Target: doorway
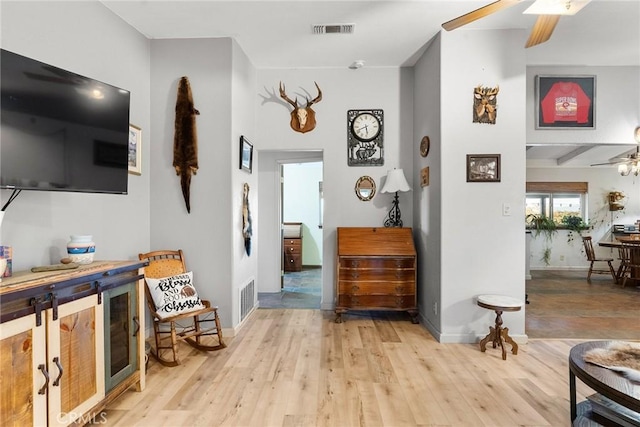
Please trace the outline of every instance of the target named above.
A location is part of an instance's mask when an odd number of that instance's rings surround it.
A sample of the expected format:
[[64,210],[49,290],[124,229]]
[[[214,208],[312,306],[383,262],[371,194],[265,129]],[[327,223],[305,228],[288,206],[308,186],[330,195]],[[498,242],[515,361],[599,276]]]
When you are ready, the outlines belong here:
[[323,168],[322,153],[311,157],[307,151],[308,158],[278,159],[278,211],[279,238],[275,245],[271,246],[270,250],[278,254],[279,285],[277,291],[258,292],[258,300],[261,308],[301,308],[320,309],[322,300],[322,291],[323,273],[322,268],[323,246],[323,191],[322,180]]

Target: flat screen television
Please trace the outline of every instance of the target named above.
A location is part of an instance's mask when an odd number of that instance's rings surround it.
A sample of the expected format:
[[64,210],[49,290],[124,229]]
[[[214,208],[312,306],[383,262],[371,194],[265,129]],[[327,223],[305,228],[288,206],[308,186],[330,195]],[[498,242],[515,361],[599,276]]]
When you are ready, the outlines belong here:
[[128,174],[130,93],[126,90],[46,64],[0,48],[0,189],[35,190],[127,194]]

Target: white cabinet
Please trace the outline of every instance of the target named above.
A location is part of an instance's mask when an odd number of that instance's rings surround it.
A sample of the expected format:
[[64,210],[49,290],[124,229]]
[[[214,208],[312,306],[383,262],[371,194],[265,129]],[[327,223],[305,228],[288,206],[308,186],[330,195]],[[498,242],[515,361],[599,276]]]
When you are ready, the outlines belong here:
[[[3,281],[0,287],[0,375],[2,391],[0,395],[0,426],[65,426],[75,422],[82,424],[89,423],[104,407],[109,399],[113,399],[133,384],[141,391],[144,387],[144,367],[140,350],[144,344],[144,313],[140,300],[144,264],[139,262],[101,262],[77,271],[60,273],[19,273]],[[120,287],[129,287],[129,293],[136,295],[127,311],[140,324],[138,329],[129,328],[133,335],[130,345],[136,348],[131,368],[108,391],[105,382],[105,326],[105,305]]]

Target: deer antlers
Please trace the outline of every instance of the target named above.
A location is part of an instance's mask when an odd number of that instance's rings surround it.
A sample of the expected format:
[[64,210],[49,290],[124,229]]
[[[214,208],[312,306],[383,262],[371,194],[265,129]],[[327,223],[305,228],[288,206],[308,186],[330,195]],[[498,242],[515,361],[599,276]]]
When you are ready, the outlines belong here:
[[315,116],[315,112],[311,107],[312,105],[321,101],[322,99],[322,94],[321,90],[316,82],[314,83],[318,91],[318,96],[311,100],[308,97],[305,107],[301,107],[298,105],[297,96],[294,102],[286,95],[284,83],[280,82],[279,90],[280,92],[280,97],[293,106],[293,110],[291,113],[291,120],[290,125],[293,130],[302,133],[308,132],[314,129],[316,124]]

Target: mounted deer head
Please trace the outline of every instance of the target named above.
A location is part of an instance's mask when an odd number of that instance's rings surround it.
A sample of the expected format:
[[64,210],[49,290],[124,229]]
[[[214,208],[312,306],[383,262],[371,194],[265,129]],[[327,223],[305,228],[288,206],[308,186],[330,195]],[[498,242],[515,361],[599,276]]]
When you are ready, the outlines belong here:
[[491,88],[478,86],[474,90],[474,113],[473,122],[495,124],[497,112],[497,101],[496,97],[499,91],[499,87]]
[[318,96],[312,100],[307,99],[307,104],[303,107],[299,106],[297,100],[293,101],[285,94],[285,87],[280,81],[280,96],[286,101],[293,106],[293,110],[291,113],[291,118],[290,125],[293,130],[297,132],[304,133],[308,132],[314,129],[316,124],[315,115],[315,111],[310,107],[314,104],[321,101],[322,97],[322,93],[316,82],[314,82],[318,91]]

